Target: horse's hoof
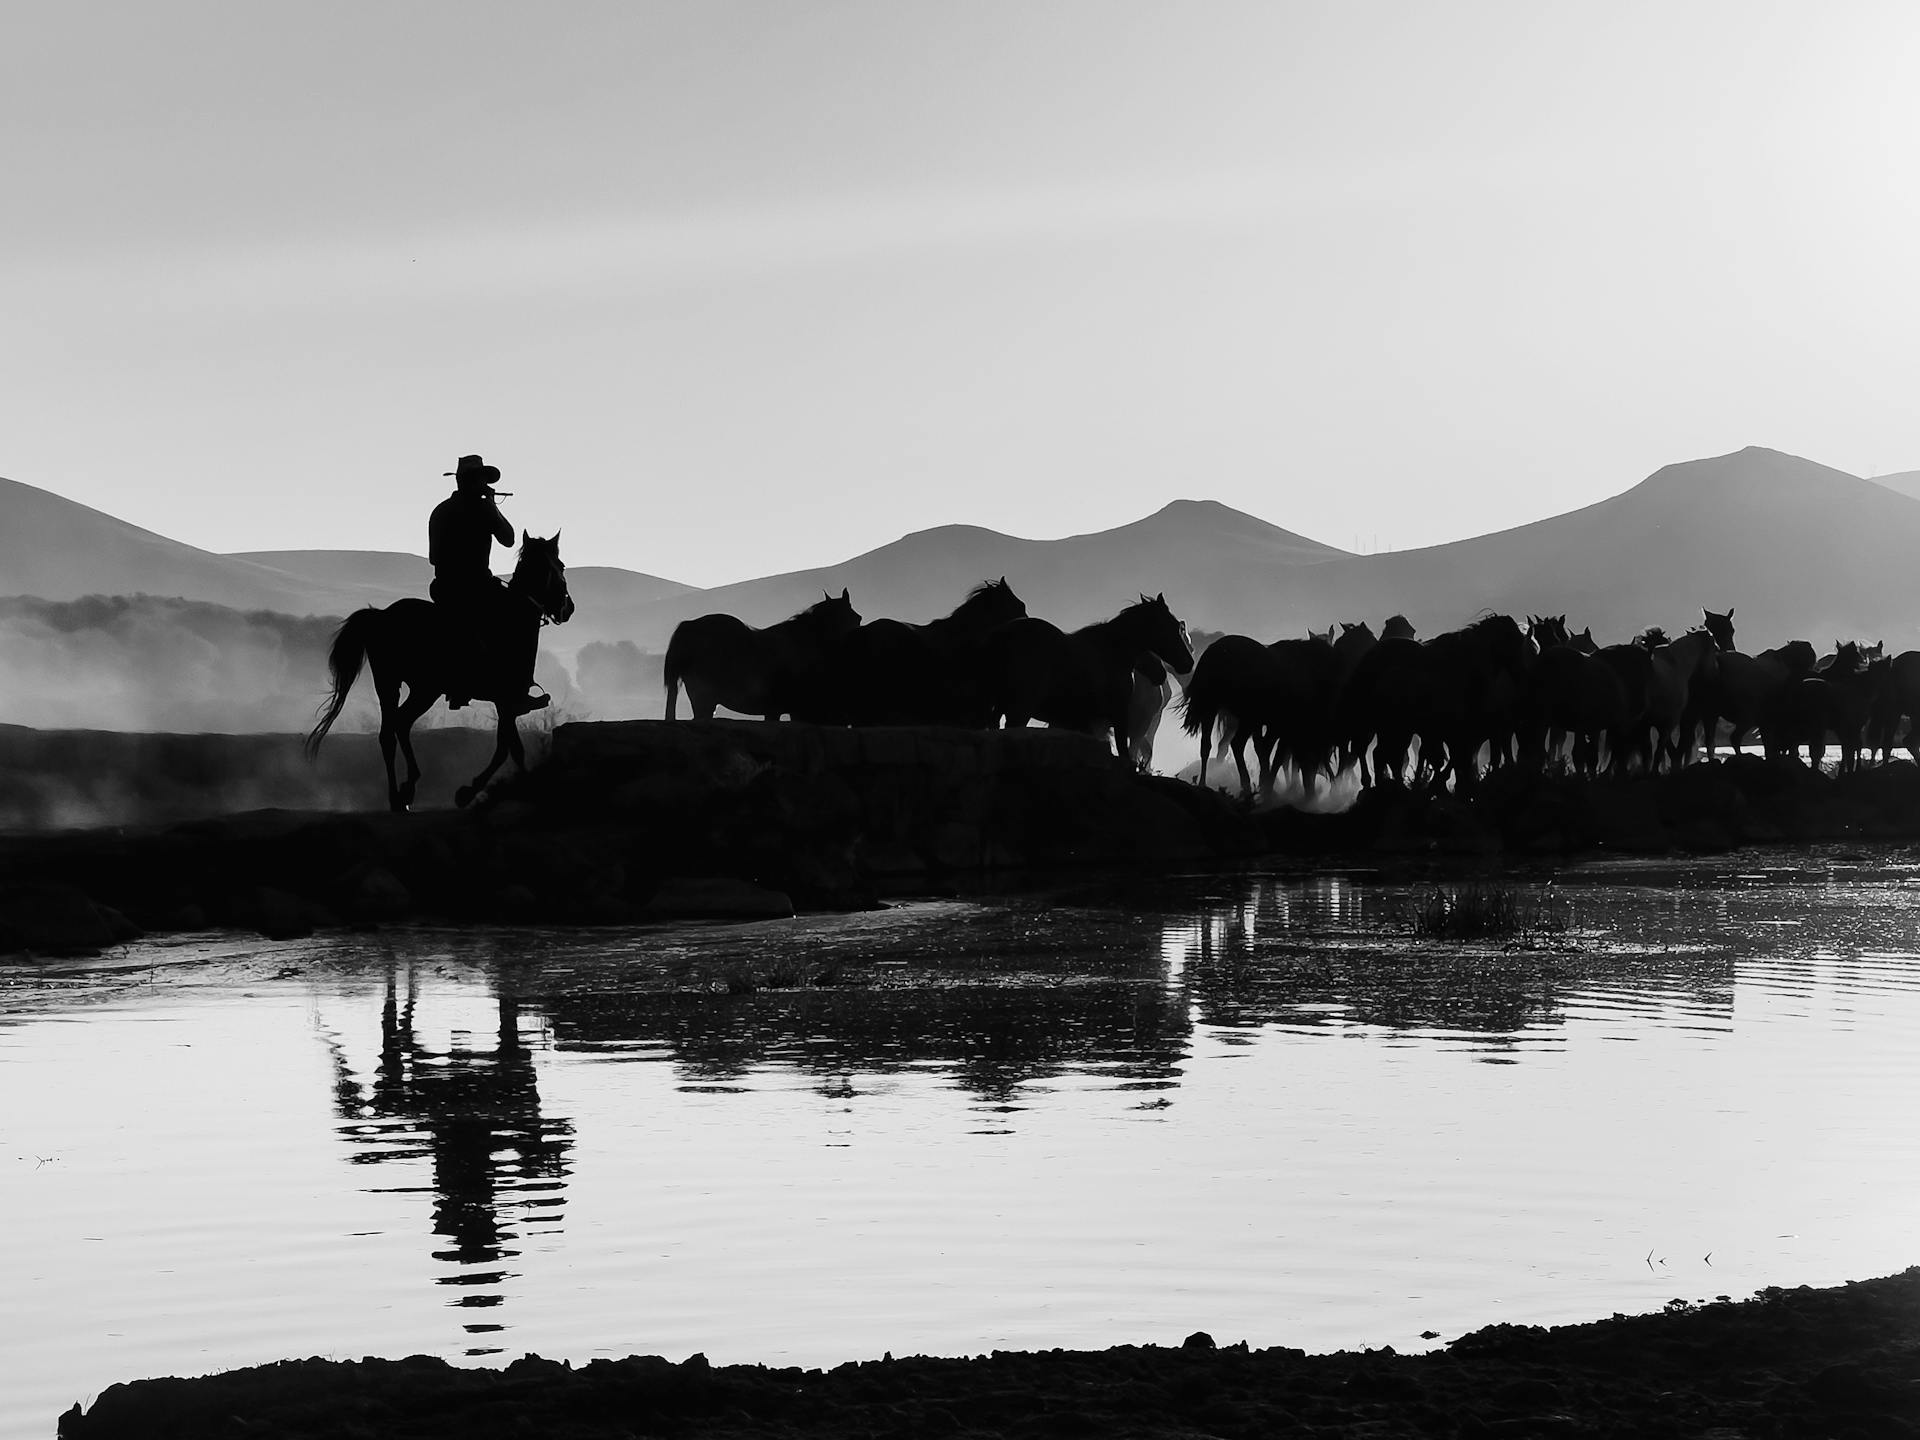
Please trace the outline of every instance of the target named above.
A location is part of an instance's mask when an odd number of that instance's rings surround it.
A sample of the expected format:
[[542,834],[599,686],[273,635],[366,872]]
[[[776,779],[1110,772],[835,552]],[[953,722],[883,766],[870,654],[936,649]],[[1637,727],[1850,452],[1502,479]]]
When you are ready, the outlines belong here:
[[470,805],[476,796],[477,792],[472,786],[461,786],[455,791],[454,800],[456,807],[464,809]]

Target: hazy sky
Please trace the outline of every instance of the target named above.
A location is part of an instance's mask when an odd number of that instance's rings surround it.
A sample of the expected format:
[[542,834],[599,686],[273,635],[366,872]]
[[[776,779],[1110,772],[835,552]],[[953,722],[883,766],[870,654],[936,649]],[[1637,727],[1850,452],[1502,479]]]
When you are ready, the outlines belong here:
[[950,520],[1047,537],[1124,523],[1181,496],[1214,498],[1337,545],[1414,546],[1516,523],[1614,494],[1664,463],[1764,443],[1864,474],[1920,466],[1920,7],[1905,3],[1402,4],[689,1],[680,4],[172,3],[13,5],[0,58],[0,470],[206,548],[416,549],[457,454],[479,450],[506,470],[510,517],[541,532],[563,525],[566,557],[712,583],[833,560]]

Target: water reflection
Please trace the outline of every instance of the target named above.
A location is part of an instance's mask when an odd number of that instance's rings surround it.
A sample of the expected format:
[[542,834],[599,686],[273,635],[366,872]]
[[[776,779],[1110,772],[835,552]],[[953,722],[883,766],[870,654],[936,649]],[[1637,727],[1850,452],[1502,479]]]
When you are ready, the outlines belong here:
[[[917,1074],[966,1092],[988,1133],[1010,1133],[1062,1077],[1079,1077],[1081,1089],[1161,1092],[1127,1101],[1128,1109],[1162,1109],[1175,1098],[1200,1045],[1251,1046],[1264,1031],[1460,1050],[1487,1064],[1517,1064],[1528,1052],[1563,1048],[1577,1024],[1597,1025],[1606,1038],[1639,1039],[1649,1024],[1713,1034],[1732,1032],[1737,981],[1787,996],[1876,983],[1873,954],[1829,976],[1819,958],[1880,944],[1893,986],[1911,985],[1911,966],[1889,937],[1911,933],[1904,879],[1832,889],[1829,878],[1784,870],[1746,875],[1601,875],[1558,891],[1566,930],[1523,944],[1450,945],[1415,941],[1411,928],[1423,887],[1338,874],[1193,877],[869,918],[742,928],[528,938],[509,959],[465,942],[446,957],[483,984],[491,1027],[439,1049],[422,1041],[416,968],[386,961],[378,1059],[360,1076],[334,1043],[335,1112],[359,1164],[429,1160],[435,1257],[462,1310],[499,1310],[525,1239],[559,1229],[575,1134],[570,1121],[543,1113],[529,1031],[542,1027],[549,1052],[599,1063],[668,1063],[681,1091],[751,1094],[771,1075],[800,1076],[821,1100],[848,1112],[884,1089],[870,1078]],[[472,1338],[503,1328],[497,1313],[468,1320]]]
[[817,1078],[823,1094],[852,1097],[854,1075],[913,1070],[940,1072],[985,1105],[1017,1111],[1023,1087],[1071,1071],[1092,1070],[1135,1087],[1176,1083],[1191,1029],[1184,1003],[1158,986],[1070,979],[1048,986],[978,977],[964,986],[947,977],[925,977],[930,983],[775,992],[744,996],[678,992],[550,997],[545,1001],[557,1047],[621,1057],[672,1058],[688,1087],[717,1088],[771,1064]]
[[1172,982],[1189,1002],[1195,1024],[1220,1027],[1341,1027],[1446,1033],[1469,1041],[1489,1061],[1565,1022],[1567,1001],[1606,991],[1629,991],[1645,1006],[1667,993],[1690,1017],[1731,1022],[1736,965],[1730,948],[1674,949],[1673,910],[1678,898],[1617,893],[1582,917],[1580,901],[1554,900],[1567,930],[1518,943],[1463,946],[1415,941],[1410,932],[1418,892],[1407,887],[1362,887],[1335,875],[1305,878],[1251,877],[1238,899],[1214,901],[1196,917],[1170,916],[1164,920],[1162,946]]
[[[449,1243],[432,1256],[452,1268],[435,1281],[459,1291],[449,1304],[467,1310],[491,1310],[503,1304],[518,1240],[559,1229],[573,1133],[569,1120],[543,1115],[531,1049],[522,1033],[521,1001],[504,987],[494,986],[491,1048],[456,1043],[441,1051],[424,1044],[417,1030],[418,971],[395,963],[387,968],[378,1060],[369,1082],[355,1077],[342,1044],[331,1039],[338,1132],[356,1147],[353,1161],[368,1165],[431,1160],[432,1232]],[[505,1328],[498,1318],[473,1318],[462,1325],[471,1336],[486,1336]],[[468,1355],[496,1353],[499,1348],[475,1343]],[[420,1186],[372,1187],[409,1193]]]

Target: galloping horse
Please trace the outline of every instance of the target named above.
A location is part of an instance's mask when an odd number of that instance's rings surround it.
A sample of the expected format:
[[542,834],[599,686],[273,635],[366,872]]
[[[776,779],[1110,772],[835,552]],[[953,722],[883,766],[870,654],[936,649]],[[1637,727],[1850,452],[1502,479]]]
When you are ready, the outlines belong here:
[[979,727],[986,717],[979,675],[986,636],[1001,625],[1026,616],[1026,607],[1004,577],[976,586],[951,614],[926,624],[913,624],[885,617],[865,624],[847,636],[836,663],[837,686],[847,719],[854,725],[933,724]]
[[1183,625],[1160,596],[1143,597],[1111,618],[1068,633],[1035,616],[1017,619],[993,631],[986,644],[986,691],[992,717],[1015,729],[1034,719],[1095,734],[1110,726],[1119,759],[1129,760],[1134,720],[1130,712],[1136,659],[1143,651],[1158,656],[1175,673],[1187,674],[1195,665]]
[[837,649],[861,622],[845,588],[840,597],[827,596],[786,620],[765,628],[751,627],[730,614],[711,614],[679,623],[672,632],[663,665],[667,693],[665,719],[676,719],[678,689],[684,684],[695,719],[709,720],[719,705],[741,714],[777,720],[789,714],[808,719],[831,706],[827,696],[830,669]]
[[1222,746],[1231,745],[1243,792],[1251,794],[1254,787],[1244,754],[1249,740],[1256,744],[1263,790],[1267,782],[1268,754],[1263,735],[1278,705],[1281,691],[1280,666],[1268,646],[1251,637],[1236,634],[1221,637],[1208,646],[1195,665],[1182,706],[1183,728],[1200,739],[1200,783],[1204,788],[1215,723],[1222,724]]
[[[408,597],[385,607],[366,607],[349,616],[337,632],[327,657],[333,690],[304,746],[312,758],[339,715],[364,662],[370,671],[381,711],[380,744],[387,774],[389,805],[394,812],[411,809],[421,772],[411,741],[411,727],[447,690],[457,650],[447,633],[445,617],[431,601]],[[549,539],[526,535],[505,593],[522,604],[499,652],[505,657],[533,653],[541,624],[566,622],[574,612],[558,550],[559,532]],[[475,697],[496,705],[498,742],[490,762],[472,782],[455,792],[456,805],[467,806],[509,756],[524,770],[525,756],[516,721],[524,706],[527,677],[504,661],[494,674],[473,676]],[[395,746],[406,760],[406,780],[396,780]]]

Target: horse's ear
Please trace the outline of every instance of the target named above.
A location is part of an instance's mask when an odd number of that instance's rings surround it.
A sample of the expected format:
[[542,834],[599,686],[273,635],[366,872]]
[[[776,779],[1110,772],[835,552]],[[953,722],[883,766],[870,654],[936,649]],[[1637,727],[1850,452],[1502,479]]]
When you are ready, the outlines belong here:
[[558,543],[560,539],[561,531],[557,529],[555,533],[551,538],[550,543],[557,547]]
[[843,587],[842,597],[840,597],[842,601],[850,602],[850,587]]

